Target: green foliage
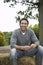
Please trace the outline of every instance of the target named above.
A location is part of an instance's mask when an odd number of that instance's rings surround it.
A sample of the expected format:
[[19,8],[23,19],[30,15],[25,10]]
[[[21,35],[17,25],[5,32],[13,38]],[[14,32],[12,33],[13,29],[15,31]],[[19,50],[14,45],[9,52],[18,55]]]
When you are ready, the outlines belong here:
[[9,0],[4,0],[4,3],[9,2],[11,1]]
[[0,32],[0,46],[2,46],[6,45],[6,42],[5,37],[3,32]]
[[10,45],[8,44],[10,44],[10,40],[12,32],[0,32],[0,46]]
[[39,24],[35,24],[32,28],[32,25],[29,26],[29,28],[33,29],[38,39],[39,39]]
[[8,46],[10,44],[10,40],[12,32],[4,32],[4,33],[7,43]]
[[16,22],[20,20],[20,16],[16,17],[14,18],[16,18]]
[[39,25],[34,25],[33,29],[38,39],[39,39]]

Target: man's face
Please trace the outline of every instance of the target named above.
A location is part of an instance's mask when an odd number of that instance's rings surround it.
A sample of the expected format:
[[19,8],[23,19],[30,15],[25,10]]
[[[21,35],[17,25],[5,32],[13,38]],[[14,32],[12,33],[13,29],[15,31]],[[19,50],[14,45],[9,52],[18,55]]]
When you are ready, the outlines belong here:
[[27,21],[26,20],[22,20],[20,24],[21,31],[25,31],[28,25]]

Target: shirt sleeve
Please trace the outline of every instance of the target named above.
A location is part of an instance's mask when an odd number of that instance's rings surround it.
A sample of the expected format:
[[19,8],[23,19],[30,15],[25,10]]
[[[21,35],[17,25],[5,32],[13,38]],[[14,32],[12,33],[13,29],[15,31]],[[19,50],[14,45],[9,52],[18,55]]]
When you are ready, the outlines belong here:
[[31,41],[37,45],[41,44],[40,43],[33,30],[31,32]]
[[11,48],[14,48],[15,44],[16,46],[17,40],[17,36],[15,30],[12,34],[11,38],[10,43]]

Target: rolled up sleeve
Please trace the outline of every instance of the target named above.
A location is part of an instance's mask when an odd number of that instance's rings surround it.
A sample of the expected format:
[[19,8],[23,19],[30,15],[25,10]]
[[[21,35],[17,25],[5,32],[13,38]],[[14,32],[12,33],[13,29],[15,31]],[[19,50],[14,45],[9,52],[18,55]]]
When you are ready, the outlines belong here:
[[15,30],[12,34],[11,38],[10,43],[11,48],[14,48],[17,42],[17,38]]

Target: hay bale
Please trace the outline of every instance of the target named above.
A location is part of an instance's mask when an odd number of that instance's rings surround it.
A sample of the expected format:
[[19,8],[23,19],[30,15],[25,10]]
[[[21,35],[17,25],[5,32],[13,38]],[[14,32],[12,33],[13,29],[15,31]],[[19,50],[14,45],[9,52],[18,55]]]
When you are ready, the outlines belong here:
[[9,53],[7,55],[6,53],[4,54],[1,53],[0,56],[0,65],[11,65]]
[[[22,57],[18,59],[17,60],[17,65],[35,65],[35,58],[33,57]],[[5,52],[4,54],[0,54],[0,65],[11,65],[10,56],[10,54],[8,53],[6,54]]]
[[35,65],[35,58],[33,57],[22,57],[18,59],[17,60],[17,65]]

